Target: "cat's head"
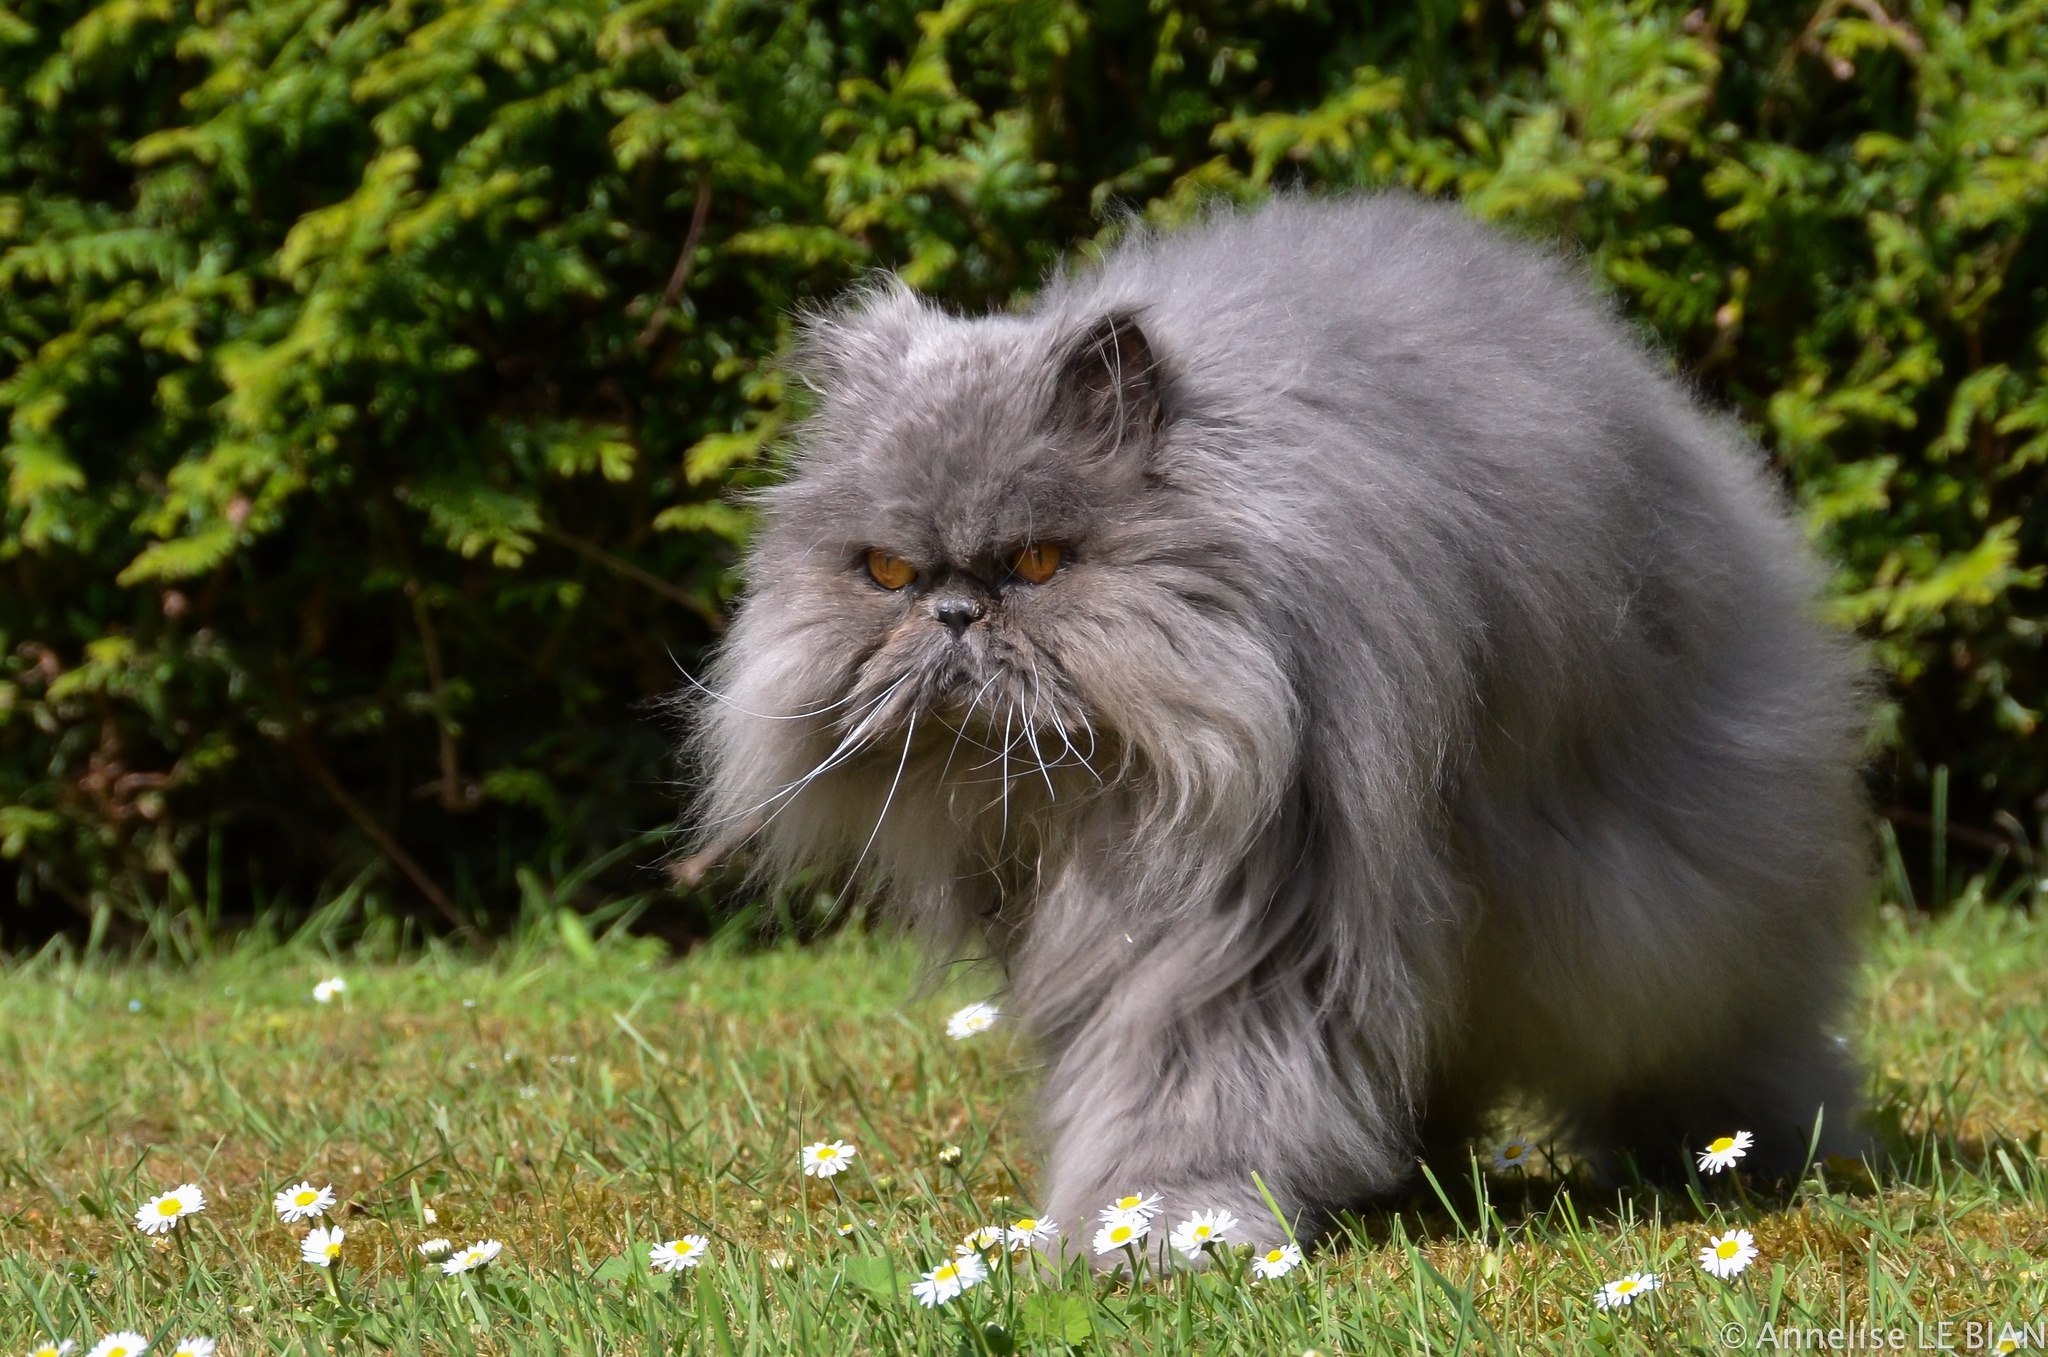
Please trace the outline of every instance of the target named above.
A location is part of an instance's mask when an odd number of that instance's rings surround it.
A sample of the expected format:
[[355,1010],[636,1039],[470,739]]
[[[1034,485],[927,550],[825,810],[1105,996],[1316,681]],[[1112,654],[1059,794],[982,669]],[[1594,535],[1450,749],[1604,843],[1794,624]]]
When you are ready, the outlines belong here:
[[1202,421],[1182,405],[1174,369],[1134,310],[963,320],[937,311],[896,286],[812,323],[798,362],[819,404],[791,451],[788,479],[764,498],[762,529],[745,566],[746,594],[698,707],[696,750],[708,780],[699,810],[707,838],[753,833],[774,868],[860,866],[899,891],[939,887],[1008,853],[1046,854],[1045,827],[1063,811],[1105,797],[1162,835],[1213,817],[1220,800],[1254,816],[1275,794],[1275,765],[1291,758],[1292,698],[1270,636],[1257,526],[1193,453]]

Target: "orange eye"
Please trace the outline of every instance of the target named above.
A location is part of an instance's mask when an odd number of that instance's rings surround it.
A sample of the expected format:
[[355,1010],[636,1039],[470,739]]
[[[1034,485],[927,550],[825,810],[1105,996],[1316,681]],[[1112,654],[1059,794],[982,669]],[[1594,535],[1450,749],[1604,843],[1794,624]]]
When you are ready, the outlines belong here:
[[1062,563],[1063,553],[1059,546],[1050,544],[1033,544],[1021,550],[1010,565],[1014,573],[1030,583],[1041,584],[1051,577],[1059,568]]
[[916,578],[916,568],[901,558],[880,549],[875,549],[868,552],[865,559],[867,571],[872,579],[881,586],[892,591],[902,589]]

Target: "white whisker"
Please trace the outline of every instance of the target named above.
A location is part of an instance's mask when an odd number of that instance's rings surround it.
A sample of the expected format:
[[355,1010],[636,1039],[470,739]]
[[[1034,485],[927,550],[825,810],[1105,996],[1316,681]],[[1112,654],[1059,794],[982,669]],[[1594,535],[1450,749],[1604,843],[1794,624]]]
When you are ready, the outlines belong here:
[[879,833],[900,783],[912,747],[917,713],[913,709],[908,725],[902,754],[896,772],[873,831],[849,874],[848,883],[850,888],[857,883],[859,870]]

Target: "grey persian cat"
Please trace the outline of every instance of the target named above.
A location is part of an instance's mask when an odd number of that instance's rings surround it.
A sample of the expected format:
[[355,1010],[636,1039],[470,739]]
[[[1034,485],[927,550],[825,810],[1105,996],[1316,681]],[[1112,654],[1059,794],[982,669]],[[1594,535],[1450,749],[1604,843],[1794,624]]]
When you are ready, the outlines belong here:
[[1170,1215],[1221,1206],[1261,1241],[1280,1233],[1253,1174],[1301,1229],[1402,1186],[1430,1146],[1455,1146],[1509,1096],[1547,1106],[1572,1145],[1611,1173],[1677,1171],[1688,1148],[1741,1128],[1757,1136],[1748,1169],[1797,1169],[1819,1121],[1822,1152],[1849,1143],[1858,1079],[1838,1037],[1868,856],[1857,765],[1865,692],[1854,648],[1815,621],[1816,573],[1755,449],[1689,398],[1567,265],[1415,199],[1290,200],[1125,243],[1014,314],[961,319],[885,283],[811,322],[799,364],[820,396],[746,563],[746,594],[695,714],[704,840],[752,835],[767,873],[820,868],[868,883],[942,949],[985,949],[1005,968],[1010,1006],[1045,1052],[1046,1211],[1075,1243],[1095,1210],[1124,1192],[1160,1192]]

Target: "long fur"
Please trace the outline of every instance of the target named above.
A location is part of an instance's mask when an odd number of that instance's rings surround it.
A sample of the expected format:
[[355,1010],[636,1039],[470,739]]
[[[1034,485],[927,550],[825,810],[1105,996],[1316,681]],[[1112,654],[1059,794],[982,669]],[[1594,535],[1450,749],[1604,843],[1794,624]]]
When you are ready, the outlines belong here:
[[[811,322],[800,362],[820,397],[746,564],[747,593],[695,712],[704,838],[752,835],[769,875],[822,867],[867,881],[941,950],[986,948],[1007,968],[1012,1004],[1047,1053],[1048,1210],[1074,1239],[1095,1207],[1129,1190],[1164,1192],[1169,1211],[1230,1208],[1259,1239],[1278,1233],[1251,1175],[1305,1226],[1401,1186],[1428,1145],[1456,1143],[1508,1095],[1538,1099],[1607,1171],[1669,1171],[1688,1147],[1739,1128],[1759,1137],[1751,1166],[1798,1167],[1819,1118],[1825,1150],[1849,1142],[1857,1079],[1832,1026],[1843,1005],[1868,857],[1857,765],[1865,696],[1853,647],[1815,622],[1816,574],[1755,450],[1665,374],[1567,264],[1406,196],[1287,200],[1175,233],[1136,235],[1087,272],[1056,278],[1023,314],[958,319],[885,282]],[[1032,541],[1062,545],[1064,566],[1038,586],[1008,573],[1009,553]],[[878,547],[919,567],[909,589],[879,588],[861,562]],[[936,611],[950,599],[979,611],[957,638]]]

